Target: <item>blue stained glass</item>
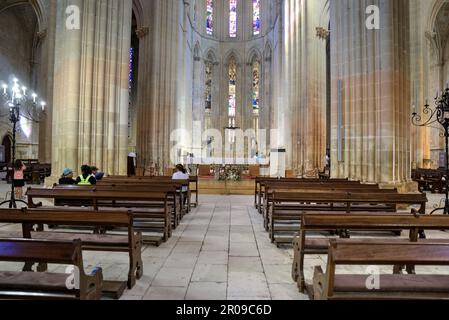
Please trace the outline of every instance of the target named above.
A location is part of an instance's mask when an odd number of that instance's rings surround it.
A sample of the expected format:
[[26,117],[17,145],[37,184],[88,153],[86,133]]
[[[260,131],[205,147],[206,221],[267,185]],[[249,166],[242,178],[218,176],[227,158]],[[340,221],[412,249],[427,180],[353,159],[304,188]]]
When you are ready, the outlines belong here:
[[214,22],[213,19],[214,11],[213,0],[207,0],[207,4],[206,21],[206,30],[208,35],[213,35]]
[[234,38],[237,37],[237,0],[230,0],[230,7],[229,26],[229,31],[230,37]]
[[261,24],[260,13],[260,0],[253,0],[253,34],[255,35],[259,35],[260,33]]

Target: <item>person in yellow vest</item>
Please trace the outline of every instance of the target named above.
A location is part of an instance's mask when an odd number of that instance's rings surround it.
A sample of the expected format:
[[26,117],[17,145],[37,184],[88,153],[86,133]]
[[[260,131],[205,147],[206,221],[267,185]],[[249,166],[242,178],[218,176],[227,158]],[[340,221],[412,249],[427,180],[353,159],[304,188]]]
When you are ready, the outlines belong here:
[[76,179],[76,184],[80,186],[85,186],[96,185],[97,182],[95,178],[92,173],[91,167],[87,165],[83,165],[81,168],[81,170],[82,174]]

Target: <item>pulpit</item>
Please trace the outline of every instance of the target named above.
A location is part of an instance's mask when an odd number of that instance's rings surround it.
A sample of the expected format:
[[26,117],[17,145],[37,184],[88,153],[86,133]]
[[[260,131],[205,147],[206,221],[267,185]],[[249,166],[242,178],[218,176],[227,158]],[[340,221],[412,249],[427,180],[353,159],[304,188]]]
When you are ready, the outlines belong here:
[[249,175],[252,179],[253,178],[260,176],[260,166],[258,165],[249,165]]
[[199,170],[199,176],[210,176],[211,174],[211,166],[209,165],[200,165],[198,166]]

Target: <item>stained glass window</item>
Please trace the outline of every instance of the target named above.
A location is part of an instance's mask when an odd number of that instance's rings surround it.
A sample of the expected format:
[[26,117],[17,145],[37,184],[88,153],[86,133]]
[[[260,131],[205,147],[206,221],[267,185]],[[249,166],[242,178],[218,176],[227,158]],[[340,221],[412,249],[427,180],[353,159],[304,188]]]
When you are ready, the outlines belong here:
[[134,48],[131,47],[130,49],[129,66],[129,79],[128,77],[129,83],[129,92],[131,93],[133,79],[133,75],[134,53]]
[[237,71],[237,67],[236,63],[235,58],[231,58],[229,65],[229,100],[228,98],[229,106],[229,117],[231,118],[235,118],[236,114],[236,89]]
[[252,0],[253,2],[253,34],[255,35],[259,35],[260,33],[261,24],[260,13],[260,0]]
[[214,23],[213,19],[214,11],[214,7],[213,0],[205,0],[207,1],[206,6],[207,4],[206,29],[208,35],[213,35],[213,31]]
[[212,73],[213,63],[209,61],[207,62],[206,63],[206,81],[205,100],[205,105],[206,111],[211,111],[212,105]]
[[230,37],[234,38],[237,37],[237,0],[230,0],[230,7],[229,26],[229,31]]
[[255,61],[252,66],[252,74],[253,78],[252,87],[252,105],[254,115],[259,113],[260,101],[260,63],[257,61]]

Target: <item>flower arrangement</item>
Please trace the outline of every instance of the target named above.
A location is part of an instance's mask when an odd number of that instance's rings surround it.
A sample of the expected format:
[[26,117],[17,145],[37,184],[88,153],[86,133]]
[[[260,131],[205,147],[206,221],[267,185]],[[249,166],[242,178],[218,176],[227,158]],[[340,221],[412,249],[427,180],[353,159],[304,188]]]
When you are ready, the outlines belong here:
[[224,166],[219,169],[219,181],[241,181],[242,171],[241,173],[241,168],[232,166]]

